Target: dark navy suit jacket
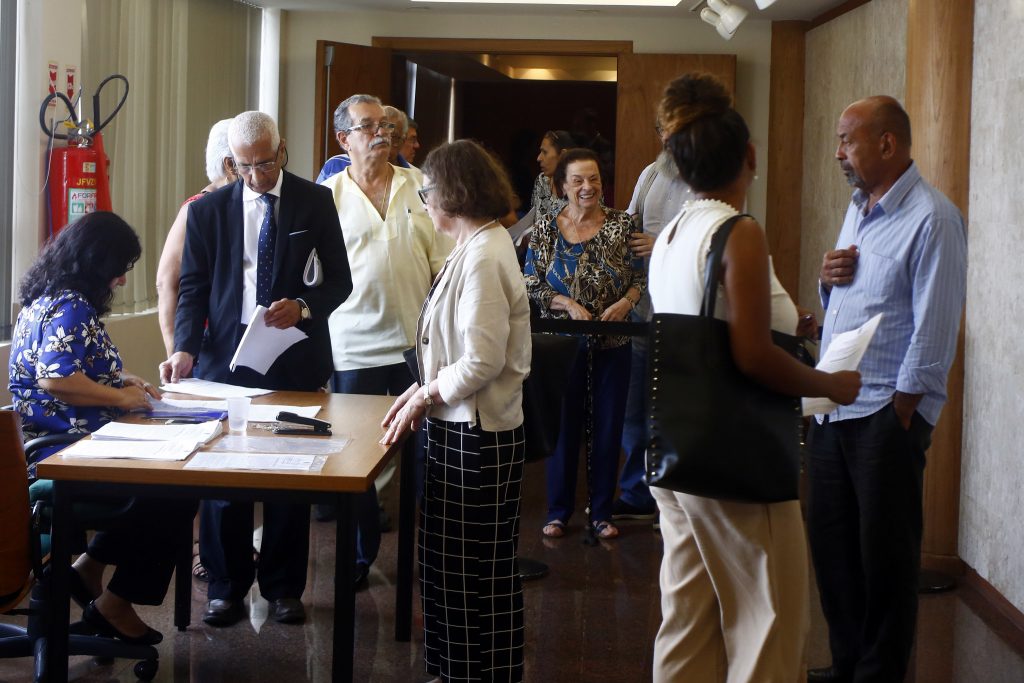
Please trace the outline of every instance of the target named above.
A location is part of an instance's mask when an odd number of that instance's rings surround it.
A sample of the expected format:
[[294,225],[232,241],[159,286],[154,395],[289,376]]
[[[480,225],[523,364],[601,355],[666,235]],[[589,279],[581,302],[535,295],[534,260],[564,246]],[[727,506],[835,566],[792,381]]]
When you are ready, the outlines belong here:
[[[278,390],[316,390],[327,382],[334,368],[327,319],[352,291],[351,276],[343,237],[331,191],[284,171],[279,202],[271,300],[302,298],[309,307],[313,318],[296,325],[310,337],[292,346],[279,357],[264,376],[239,365],[234,373],[228,368],[244,329],[241,317],[244,242],[241,180],[189,204],[175,327],[175,350],[187,352],[198,358],[194,375],[208,380]],[[322,265],[323,283],[311,288],[303,283],[303,271],[314,248]]]

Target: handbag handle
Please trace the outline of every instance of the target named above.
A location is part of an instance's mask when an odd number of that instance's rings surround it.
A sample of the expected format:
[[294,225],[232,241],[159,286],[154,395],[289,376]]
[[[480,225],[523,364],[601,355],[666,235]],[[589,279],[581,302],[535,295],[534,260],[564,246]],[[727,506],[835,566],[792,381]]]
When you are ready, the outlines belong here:
[[726,243],[733,228],[740,219],[752,217],[748,214],[737,214],[724,221],[713,236],[707,259],[703,300],[699,316],[714,317],[717,297],[718,285],[721,278],[722,268],[722,259]]

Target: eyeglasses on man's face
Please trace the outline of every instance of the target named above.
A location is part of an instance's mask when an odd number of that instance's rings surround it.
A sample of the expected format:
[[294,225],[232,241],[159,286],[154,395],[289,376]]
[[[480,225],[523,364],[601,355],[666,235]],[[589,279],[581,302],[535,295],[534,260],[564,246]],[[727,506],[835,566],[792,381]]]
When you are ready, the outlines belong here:
[[254,164],[249,164],[239,163],[233,160],[231,162],[232,167],[239,175],[249,176],[255,171],[265,175],[273,171],[278,167],[280,152],[280,146],[274,158],[258,162]]
[[426,186],[416,191],[421,201],[425,205],[427,205],[427,199],[428,193],[434,190],[436,186]]
[[363,131],[370,135],[382,130],[386,133],[391,134],[397,127],[395,123],[383,119],[375,122],[373,121],[353,126],[345,130],[346,133],[351,133],[357,131]]

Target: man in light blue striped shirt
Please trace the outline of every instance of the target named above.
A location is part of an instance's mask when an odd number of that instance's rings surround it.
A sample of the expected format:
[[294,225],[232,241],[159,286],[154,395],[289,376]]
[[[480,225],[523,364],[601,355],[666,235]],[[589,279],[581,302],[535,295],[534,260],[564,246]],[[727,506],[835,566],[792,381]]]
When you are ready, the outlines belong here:
[[965,225],[957,207],[922,178],[910,155],[910,120],[896,99],[874,96],[851,104],[839,119],[836,157],[849,183],[855,188],[835,250],[825,254],[820,275],[820,294],[825,311],[823,351],[834,335],[860,326],[879,312],[884,316],[860,365],[863,387],[856,402],[819,417],[810,434],[808,530],[823,610],[829,626],[833,666],[809,671],[808,681],[902,683],[914,638],[922,525],[922,484],[926,450],[946,396],[946,379],[954,357],[965,295],[967,258]]

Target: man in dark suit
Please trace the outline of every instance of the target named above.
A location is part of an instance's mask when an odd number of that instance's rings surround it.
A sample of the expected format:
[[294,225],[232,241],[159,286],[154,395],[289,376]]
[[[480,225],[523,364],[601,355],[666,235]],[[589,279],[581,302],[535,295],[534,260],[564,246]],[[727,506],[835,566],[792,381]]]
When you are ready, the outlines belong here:
[[[282,170],[286,147],[272,118],[260,112],[245,112],[235,117],[228,132],[236,170],[243,180],[203,197],[189,206],[175,326],[175,352],[160,367],[165,384],[194,373],[202,379],[267,389],[314,391],[325,386],[333,369],[327,318],[351,293],[352,283],[343,237],[330,191]],[[309,505],[264,503],[263,547],[257,565],[252,552],[253,505],[249,502],[202,501],[199,554],[210,575],[205,622],[215,626],[229,626],[245,616],[243,599],[257,575],[261,593],[271,603],[271,617],[282,623],[300,623],[306,617],[300,598],[304,590],[308,562]],[[240,365],[233,372],[228,366],[246,326],[258,305],[266,306],[265,324],[280,329],[296,326],[309,336],[286,350],[263,375]]]

